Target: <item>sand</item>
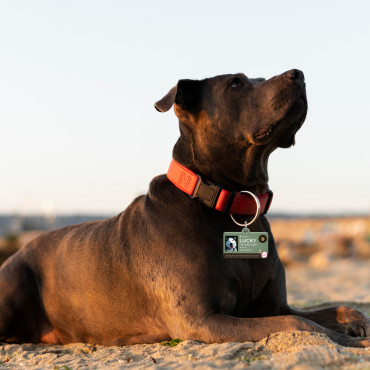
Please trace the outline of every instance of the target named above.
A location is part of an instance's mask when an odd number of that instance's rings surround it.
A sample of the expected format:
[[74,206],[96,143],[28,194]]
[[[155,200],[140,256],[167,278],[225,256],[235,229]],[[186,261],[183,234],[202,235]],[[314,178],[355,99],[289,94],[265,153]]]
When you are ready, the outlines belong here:
[[75,369],[108,368],[123,368],[130,367],[167,369],[168,368],[194,368],[198,369],[221,368],[243,368],[247,366],[254,369],[316,369],[323,367],[337,369],[339,368],[370,368],[370,351],[366,349],[358,349],[342,347],[332,342],[324,335],[305,332],[290,332],[270,335],[269,338],[256,343],[228,343],[207,345],[202,343],[186,340],[172,348],[166,347],[159,344],[148,344],[119,347],[108,347],[87,345],[80,343],[71,345],[59,346],[34,345],[30,344],[18,345],[4,345],[1,350],[2,356],[6,353],[9,361],[0,366],[9,368],[26,367],[34,369],[51,369],[66,366]]
[[[304,370],[325,368],[332,369],[370,369],[370,348],[362,349],[344,347],[336,344],[321,333],[295,332],[273,334],[257,343],[246,342],[240,343],[206,344],[187,340],[171,348],[158,343],[117,347],[96,346],[79,343],[62,346],[58,345],[12,344],[0,344],[0,359],[3,363],[0,367],[6,368],[55,369],[90,369],[94,368],[99,369],[107,368],[184,369],[192,368],[201,369],[221,368],[284,369]],[[370,261],[359,261],[346,259],[331,262],[326,269],[313,269],[304,265],[287,268],[288,300],[298,306],[325,307],[338,303],[345,303],[370,315]]]

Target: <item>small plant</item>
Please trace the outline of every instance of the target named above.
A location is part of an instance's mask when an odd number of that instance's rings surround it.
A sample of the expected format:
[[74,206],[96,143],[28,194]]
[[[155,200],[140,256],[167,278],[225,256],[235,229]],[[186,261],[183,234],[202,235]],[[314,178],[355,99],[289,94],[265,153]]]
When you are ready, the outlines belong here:
[[242,361],[248,363],[255,361],[263,360],[267,358],[263,356],[251,357],[242,356],[240,359]]
[[165,346],[174,347],[183,341],[182,339],[178,338],[174,339],[173,339],[169,341],[164,341],[160,343],[160,345]]

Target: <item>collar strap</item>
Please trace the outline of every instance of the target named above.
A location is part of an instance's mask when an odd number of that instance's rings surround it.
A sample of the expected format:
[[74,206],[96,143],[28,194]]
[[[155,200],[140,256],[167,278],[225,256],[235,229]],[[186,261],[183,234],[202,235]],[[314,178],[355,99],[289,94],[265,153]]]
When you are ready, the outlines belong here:
[[[173,184],[192,198],[198,198],[200,202],[209,207],[225,213],[240,215],[254,215],[256,212],[256,205],[254,199],[248,194],[231,191],[224,189],[216,184],[209,182],[205,183],[200,176],[172,159],[172,160],[167,173],[168,178]],[[270,191],[258,196],[261,207],[261,213],[266,214],[270,206],[274,194]]]

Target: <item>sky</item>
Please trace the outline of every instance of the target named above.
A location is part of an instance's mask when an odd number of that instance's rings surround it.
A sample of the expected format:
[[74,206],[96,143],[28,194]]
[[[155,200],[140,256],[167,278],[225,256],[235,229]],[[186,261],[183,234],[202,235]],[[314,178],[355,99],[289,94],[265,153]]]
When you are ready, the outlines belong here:
[[3,0],[0,6],[0,213],[37,214],[42,212],[113,214],[120,212],[138,195],[146,192],[152,177],[166,172],[172,156],[172,149],[179,135],[178,122],[172,110],[164,114],[156,111],[152,105],[182,78],[200,79],[220,74],[244,72],[248,77],[271,77],[293,68],[301,69],[305,74],[309,108],[307,119],[296,137],[296,145],[289,149],[278,149],[271,156],[269,162],[270,187],[275,194],[270,212],[317,213],[370,213],[370,113],[370,47],[370,2],[366,0],[297,2],[288,0],[276,1],[177,1],[59,0]]

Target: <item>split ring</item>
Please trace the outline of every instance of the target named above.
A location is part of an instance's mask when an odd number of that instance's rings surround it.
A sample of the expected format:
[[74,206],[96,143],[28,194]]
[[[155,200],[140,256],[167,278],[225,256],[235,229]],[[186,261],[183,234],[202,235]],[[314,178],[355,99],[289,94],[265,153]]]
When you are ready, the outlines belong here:
[[246,223],[246,222],[242,224],[236,221],[233,216],[234,215],[230,214],[231,219],[235,222],[234,223],[238,225],[243,227],[244,226],[246,227],[251,224],[257,219],[260,214],[260,208],[261,208],[259,199],[258,198],[256,195],[249,191],[243,190],[244,191],[240,191],[240,193],[247,193],[251,195],[254,198],[256,205],[257,208],[256,213],[253,219],[248,223]]

